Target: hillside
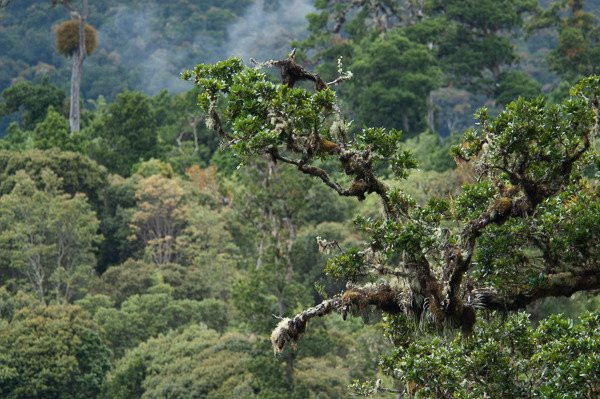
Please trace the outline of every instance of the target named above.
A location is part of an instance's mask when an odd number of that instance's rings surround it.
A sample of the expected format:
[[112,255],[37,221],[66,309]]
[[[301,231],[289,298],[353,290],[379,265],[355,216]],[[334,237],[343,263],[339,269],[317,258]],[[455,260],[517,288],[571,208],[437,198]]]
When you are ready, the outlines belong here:
[[[208,0],[201,3],[183,0],[165,2],[133,0],[125,1],[101,0],[91,2],[90,22],[98,31],[99,45],[95,54],[86,61],[82,90],[84,98],[95,98],[101,95],[109,99],[125,89],[140,90],[153,94],[163,89],[178,91],[190,88],[178,78],[182,70],[201,62],[213,62],[234,55],[248,58],[250,51],[256,57],[273,57],[288,48],[291,40],[302,38],[306,22],[304,16],[312,10],[309,1],[289,0],[263,0],[254,2],[250,0]],[[69,79],[70,63],[55,52],[53,28],[69,17],[61,7],[52,7],[50,1],[24,0],[11,3],[0,15],[0,91],[18,79],[38,79],[47,73],[51,81],[66,90]],[[291,7],[295,13],[285,12]]]
[[[600,189],[600,0],[125,0],[0,0],[0,398],[111,399],[335,399],[361,396],[387,399],[600,398]],[[65,9],[89,2],[91,10],[68,21]]]

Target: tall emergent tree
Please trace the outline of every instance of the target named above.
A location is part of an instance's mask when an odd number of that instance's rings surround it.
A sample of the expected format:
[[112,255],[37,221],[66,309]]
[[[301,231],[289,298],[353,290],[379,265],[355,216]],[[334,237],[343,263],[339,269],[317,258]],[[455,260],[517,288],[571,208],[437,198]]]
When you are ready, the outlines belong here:
[[[494,397],[514,397],[519,380],[540,394],[560,373],[582,372],[591,383],[551,389],[595,389],[600,378],[600,370],[589,356],[600,347],[600,332],[592,320],[581,350],[571,353],[573,362],[568,370],[536,368],[538,377],[519,372],[519,366],[504,373],[485,374],[485,368],[477,367],[468,376],[458,363],[452,367],[454,355],[464,359],[456,349],[428,360],[439,340],[416,346],[410,343],[407,323],[420,324],[422,331],[442,332],[461,331],[463,336],[478,335],[476,344],[460,348],[478,357],[488,346],[477,322],[480,311],[519,311],[539,299],[600,288],[600,190],[591,177],[598,165],[591,144],[600,126],[600,77],[585,78],[572,90],[571,97],[559,105],[549,104],[542,99],[514,101],[494,119],[483,108],[478,114],[478,127],[466,132],[464,143],[452,149],[457,162],[472,164],[477,175],[476,183],[464,186],[459,197],[431,198],[422,206],[403,192],[400,184],[391,185],[377,174],[387,163],[391,174],[401,181],[416,165],[413,157],[401,146],[399,131],[369,128],[354,132],[339,111],[334,93],[323,79],[295,62],[294,51],[287,59],[262,63],[251,69],[235,58],[212,65],[202,64],[183,75],[201,88],[199,100],[207,115],[207,123],[242,160],[265,154],[276,162],[287,164],[319,180],[340,195],[364,200],[369,193],[378,196],[382,205],[380,218],[356,218],[355,223],[366,239],[363,248],[340,248],[335,242],[319,239],[320,248],[341,253],[329,259],[325,269],[329,276],[347,282],[345,291],[295,315],[282,319],[270,336],[276,352],[282,352],[287,343],[296,344],[312,318],[338,312],[345,318],[352,311],[375,307],[387,315],[390,336],[398,349],[386,364],[389,374],[407,384],[406,391],[422,389],[426,397],[463,397],[481,381],[496,388]],[[441,376],[444,381],[462,381],[453,386],[437,384],[438,379],[419,379],[408,372],[427,366],[438,371],[439,362],[463,377]],[[278,67],[284,83],[272,83],[259,67]],[[521,355],[533,363],[539,360],[527,342]],[[302,79],[315,82],[315,91],[295,86]]]
[[77,11],[72,5],[70,0],[52,0],[52,5],[62,5],[69,13],[72,19],[63,23],[57,28],[56,39],[57,50],[63,55],[72,57],[73,62],[71,78],[69,123],[71,132],[78,132],[80,129],[80,86],[83,63],[87,55],[91,54],[94,50],[96,46],[96,33],[93,27],[86,23],[89,13],[88,0],[81,0],[81,10]]

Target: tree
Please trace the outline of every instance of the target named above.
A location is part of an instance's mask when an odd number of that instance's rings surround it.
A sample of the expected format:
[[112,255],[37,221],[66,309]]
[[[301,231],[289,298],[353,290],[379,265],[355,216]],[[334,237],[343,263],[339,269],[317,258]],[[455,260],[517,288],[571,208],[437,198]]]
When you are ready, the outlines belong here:
[[122,264],[110,267],[101,276],[99,284],[95,288],[95,292],[109,296],[112,300],[114,304],[118,307],[128,298],[134,295],[140,295],[146,293],[149,288],[155,284],[155,280],[158,270],[157,265],[132,260],[128,260]]
[[157,142],[157,132],[158,122],[150,99],[141,92],[130,92],[126,91],[119,94],[114,102],[109,105],[91,124],[89,132],[92,140],[90,151],[90,157],[107,167],[112,172],[128,177],[132,172],[132,167],[137,163],[157,156],[158,151]]
[[0,197],[0,246],[3,252],[4,267],[11,269],[28,281],[31,289],[44,304],[51,297],[60,302],[69,301],[81,294],[80,290],[88,284],[93,277],[93,268],[95,264],[94,248],[101,238],[97,233],[99,223],[84,196],[80,193],[72,197],[59,191],[59,179],[46,169],[42,174],[44,190],[37,189],[32,179],[23,172],[17,172],[15,186],[11,193]]
[[[406,132],[415,133],[426,127],[434,128],[434,111],[430,93],[441,84],[441,70],[438,66],[434,51],[425,43],[421,43],[405,35],[404,28],[412,25],[423,17],[423,2],[418,0],[404,1],[334,1],[316,1],[317,13],[308,15],[310,38],[296,44],[304,51],[302,57],[306,56],[319,65],[318,72],[324,76],[334,76],[336,69],[341,69],[341,58],[346,61],[355,75],[347,87],[339,91],[340,97],[351,106],[360,124],[401,128]],[[366,91],[361,89],[366,84],[371,85],[374,90]]]
[[46,150],[54,148],[58,148],[67,151],[77,151],[78,147],[76,136],[69,132],[69,126],[67,120],[50,106],[45,119],[41,122],[37,124],[33,132],[33,146],[37,149]]
[[45,307],[28,307],[18,311],[6,327],[0,328],[0,393],[3,397],[12,399],[23,398],[57,397],[73,399],[81,399],[95,397],[99,394],[106,374],[111,367],[111,353],[102,340],[98,325],[91,320],[89,315],[79,307],[70,305],[53,305]]
[[352,41],[359,41],[372,32],[382,36],[388,31],[399,25],[408,23],[412,17],[416,18],[417,14],[422,11],[418,4],[423,2],[419,0],[411,0],[405,3],[392,0],[359,1],[341,0],[324,0],[315,2],[316,13],[307,14],[309,37],[305,40],[295,44],[313,60],[318,63],[322,63],[324,68],[320,72],[333,72],[336,60],[341,56],[348,57],[352,54]]
[[508,72],[500,73],[496,87],[495,98],[497,104],[504,106],[520,97],[523,97],[527,99],[532,99],[542,94],[541,89],[541,85],[522,72],[510,71]]
[[[335,72],[335,62],[342,56],[356,76],[349,86],[338,91],[340,98],[351,105],[360,122],[371,126],[402,127],[406,132],[410,120],[410,133],[421,132],[424,126],[434,131],[436,109],[444,106],[443,102],[436,102],[436,88],[443,87],[461,89],[489,97],[517,95],[530,95],[536,84],[534,80],[522,73],[518,75],[519,81],[526,85],[521,92],[516,85],[505,92],[497,93],[497,85],[507,86],[506,74],[519,59],[509,37],[522,27],[524,15],[537,10],[537,2],[532,0],[480,1],[427,1],[417,0],[395,1],[344,1],[332,0],[315,2],[318,13],[308,15],[310,37],[296,45],[303,51],[302,55],[318,65],[317,72],[323,76],[332,76]],[[360,90],[366,84],[374,86],[372,91]],[[395,121],[404,115],[404,122],[400,124]],[[384,112],[373,112],[383,107]]]
[[[433,126],[427,126],[428,100],[429,93],[440,86],[442,77],[441,69],[437,65],[435,54],[424,45],[411,41],[399,31],[392,31],[384,38],[368,39],[360,43],[352,59],[352,63],[349,68],[354,74],[343,93],[359,121],[367,125],[401,128],[405,133],[417,133],[428,127],[433,130]],[[364,90],[364,86],[369,86],[371,90]]]
[[176,180],[167,178],[160,175],[154,175],[140,181],[135,194],[137,204],[131,219],[131,223],[137,237],[141,239],[153,262],[160,265],[172,262],[175,258],[175,246],[178,234],[182,230],[187,209],[183,202],[184,191]]
[[203,323],[216,330],[223,331],[229,319],[222,303],[214,300],[196,301],[188,299],[177,300],[173,298],[173,288],[162,282],[162,276],[158,273],[153,276],[155,284],[142,294],[132,295],[123,302],[119,308],[98,306],[93,317],[103,328],[106,333],[107,344],[117,357],[121,357],[127,350],[133,348],[142,342],[150,338],[177,328],[193,324]]
[[598,73],[598,69],[596,60],[600,54],[600,28],[596,15],[584,9],[585,0],[562,0],[552,2],[549,8],[545,10],[539,10],[527,27],[530,32],[551,28],[558,29],[558,45],[549,52],[548,59],[550,69],[556,72],[569,82],[573,82],[582,77]]
[[33,130],[37,123],[41,122],[46,116],[49,106],[53,106],[55,110],[59,110],[63,109],[65,94],[61,89],[49,83],[48,79],[44,78],[40,84],[34,84],[25,80],[20,81],[2,91],[1,96],[3,101],[0,104],[0,116],[10,115],[15,113],[19,113],[20,127],[25,130]]
[[86,24],[86,21],[89,16],[88,0],[81,0],[81,10],[77,11],[73,7],[70,0],[51,0],[53,5],[61,5],[70,15],[73,21],[68,21],[60,25],[57,31],[57,49],[61,54],[72,57],[73,63],[71,77],[70,104],[69,121],[71,132],[78,132],[80,129],[80,87],[83,63],[87,55],[92,53],[96,44],[95,30],[91,26]]
[[515,30],[521,27],[524,13],[536,10],[537,2],[532,0],[472,1],[452,0],[448,1],[436,0],[428,3],[424,13],[428,16],[406,29],[407,37],[428,45],[436,51],[439,61],[452,85],[472,91],[492,95],[501,73],[517,59],[514,48],[507,36]]
[[419,1],[410,1],[403,5],[396,1],[384,0],[369,1],[363,0],[354,1],[342,0],[332,0],[330,1],[319,1],[316,5],[317,10],[321,10],[321,14],[314,14],[311,18],[315,23],[318,21],[322,24],[320,28],[327,27],[330,32],[337,34],[341,31],[346,20],[353,15],[357,15],[354,22],[365,27],[372,27],[381,32],[385,32],[402,21],[402,17],[407,18],[408,16],[403,14],[403,6],[407,8],[409,12],[416,11],[415,7]]
[[240,397],[251,398],[255,396],[249,380],[250,375],[245,369],[245,364],[250,358],[251,345],[248,339],[238,334],[230,333],[221,337],[214,331],[201,326],[193,325],[179,331],[175,331],[147,341],[130,351],[118,361],[113,372],[107,377],[106,390],[110,398],[187,398],[192,397],[223,398]]
[[[437,337],[429,341],[418,340],[406,345],[398,344],[396,350],[383,359],[383,368],[398,376],[409,392],[415,393],[420,397],[451,398],[498,397],[563,397],[596,398],[600,390],[600,367],[594,356],[600,348],[600,317],[597,313],[584,315],[577,323],[561,315],[553,315],[534,328],[525,313],[517,313],[503,321],[499,318],[490,320],[490,326],[476,328],[469,340],[465,342],[459,337],[446,341]],[[366,396],[387,391],[371,381],[363,384],[355,384],[356,389]],[[397,333],[401,320],[390,318],[388,328],[395,324],[396,331],[392,339],[406,340],[406,336],[401,337]],[[415,327],[408,325],[404,331],[411,335]]]
[[197,91],[193,89],[177,95],[169,94],[165,89],[152,98],[153,105],[157,113],[157,117],[161,122],[158,134],[162,147],[161,151],[168,155],[169,162],[178,173],[184,174],[186,169],[196,164],[206,166],[218,147],[218,139],[203,125],[203,116],[197,111]]
[[117,175],[110,175],[105,186],[99,192],[100,204],[98,213],[101,222],[100,231],[105,238],[102,244],[99,252],[98,271],[100,273],[104,272],[108,266],[120,264],[144,251],[140,242],[133,242],[128,239],[132,233],[130,225],[132,210],[136,203],[135,197],[136,183],[133,179],[125,179]]
[[[453,154],[459,163],[470,163],[476,167],[478,183],[465,185],[457,198],[431,198],[421,206],[397,188],[390,188],[376,173],[378,164],[385,160],[397,178],[403,179],[415,165],[414,159],[402,147],[395,132],[369,128],[351,133],[335,103],[334,93],[296,63],[292,55],[286,60],[271,65],[279,66],[285,84],[271,83],[259,69],[246,67],[235,58],[212,65],[201,64],[183,75],[201,87],[200,105],[207,111],[207,124],[243,159],[265,154],[323,182],[340,195],[364,200],[368,194],[378,195],[382,206],[382,216],[378,218],[359,218],[354,222],[367,238],[363,248],[351,248],[328,260],[326,270],[330,276],[348,281],[347,290],[289,318],[284,318],[272,333],[271,340],[276,351],[282,351],[286,343],[296,343],[312,318],[339,311],[345,318],[352,309],[376,308],[386,313],[421,321],[435,330],[460,330],[465,337],[471,334],[478,318],[477,309],[508,311],[518,310],[540,299],[600,288],[599,267],[600,211],[599,193],[589,180],[589,169],[595,167],[591,143],[600,125],[600,76],[585,79],[573,89],[571,98],[554,106],[540,98],[529,101],[520,99],[510,104],[493,120],[484,108],[478,113],[479,127],[466,132],[464,144],[454,147]],[[314,91],[293,86],[302,78],[317,81]],[[335,244],[322,239],[321,247],[335,249]],[[326,169],[317,164],[321,157],[330,160]],[[219,98],[223,103],[223,118],[216,105]]]
[[47,151],[33,150],[21,152],[11,151],[0,151],[0,196],[9,193],[14,189],[17,172],[22,170],[34,181],[39,189],[43,189],[42,170],[47,169],[53,172],[59,179],[60,189],[71,195],[78,193],[84,193],[94,207],[98,209],[102,201],[101,196],[102,191],[108,186],[108,174],[105,168],[81,154],[67,151],[61,151],[55,148]]

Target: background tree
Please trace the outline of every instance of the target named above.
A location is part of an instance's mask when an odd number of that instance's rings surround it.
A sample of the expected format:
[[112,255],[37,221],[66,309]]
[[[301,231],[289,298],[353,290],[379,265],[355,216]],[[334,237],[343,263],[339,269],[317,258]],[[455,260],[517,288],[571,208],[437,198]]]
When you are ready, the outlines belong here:
[[42,174],[45,187],[39,191],[32,180],[23,172],[18,173],[15,187],[11,193],[0,197],[0,224],[2,231],[0,238],[5,266],[29,280],[31,289],[44,304],[52,297],[59,302],[72,300],[93,279],[94,247],[101,237],[97,235],[98,220],[82,194],[71,197],[59,191],[57,177],[45,170]]
[[160,264],[170,263],[175,260],[175,246],[178,235],[183,227],[186,209],[182,203],[184,192],[176,180],[159,175],[154,175],[140,181],[135,194],[137,205],[132,215],[131,222],[136,235],[141,240],[153,262]]
[[56,35],[56,44],[58,52],[73,59],[71,78],[69,123],[72,132],[78,132],[80,129],[80,88],[83,63],[87,55],[91,54],[94,50],[96,45],[96,32],[91,26],[86,24],[87,19],[89,16],[88,0],[81,0],[81,10],[77,11],[73,7],[70,0],[52,0],[52,5],[61,5],[69,14],[73,20],[62,23],[58,28]]
[[552,2],[549,8],[539,10],[526,28],[531,32],[551,28],[558,29],[558,45],[548,53],[547,60],[551,69],[559,74],[570,83],[574,83],[577,79],[599,72],[595,61],[600,53],[600,33],[597,16],[584,8],[585,0],[563,0]]
[[[107,167],[111,172],[126,176],[131,174],[133,165],[156,156],[158,151],[156,129],[158,125],[155,112],[148,97],[139,92],[123,92],[117,96],[116,101],[111,104],[91,124],[89,132],[92,141],[90,147],[91,157]],[[136,118],[131,118],[131,115],[136,115]],[[126,147],[128,151],[121,151]]]
[[[216,316],[213,308],[221,306],[210,301],[204,303],[187,299],[181,300],[173,299],[173,288],[162,282],[162,278],[159,273],[154,276],[154,285],[141,295],[133,295],[121,304],[119,309],[114,308],[110,303],[106,306],[92,306],[91,310],[95,308],[94,319],[105,329],[107,345],[120,358],[127,350],[133,348],[147,339],[183,326],[203,322],[214,327],[226,327],[227,313],[220,307],[221,314]],[[102,298],[87,298],[87,300],[97,300]]]
[[482,92],[490,94],[504,69],[517,60],[514,48],[506,36],[522,26],[523,13],[534,11],[537,1],[525,0],[507,0],[498,2],[490,1],[434,1],[429,4],[426,13],[428,17],[416,24],[407,28],[408,36],[436,49],[440,63],[444,67],[449,79],[456,85],[460,85],[476,92]]
[[25,80],[18,82],[10,87],[3,90],[1,94],[2,100],[0,104],[0,116],[11,115],[17,113],[17,118],[22,129],[27,130],[33,130],[37,124],[45,118],[49,105],[60,112],[64,108],[65,93],[60,89],[50,83],[46,77],[41,83],[35,84]]
[[46,150],[54,148],[58,148],[67,151],[77,151],[81,148],[82,137],[76,133],[70,133],[68,122],[65,118],[51,107],[49,107],[46,117],[43,121],[37,124],[33,132],[33,147],[37,149]]
[[166,335],[147,341],[128,353],[116,366],[114,372],[109,375],[106,387],[109,397],[118,398],[145,397],[149,398],[176,397],[184,397],[192,393],[197,396],[216,398],[244,397],[251,398],[256,397],[250,382],[250,375],[245,369],[245,363],[251,359],[251,344],[247,338],[240,335],[231,333],[220,337],[215,331],[195,325],[178,332],[174,331]]
[[159,93],[151,99],[158,118],[161,122],[158,134],[162,152],[168,157],[169,162],[178,173],[185,174],[187,169],[196,165],[204,167],[208,166],[208,162],[219,146],[218,140],[205,126],[203,116],[199,113],[196,105],[198,92],[193,89],[176,96],[169,94],[166,90]]
[[7,398],[42,397],[86,398],[95,397],[99,394],[106,372],[111,368],[110,359],[111,353],[102,340],[98,325],[93,322],[87,313],[77,306],[68,305],[59,306],[53,305],[45,307],[40,306],[19,310],[8,323],[0,329],[0,346],[2,354],[0,358],[0,393]]
[[[364,43],[359,44],[349,67],[354,75],[343,90],[343,94],[360,121],[370,126],[378,126],[402,128],[405,133],[417,133],[427,128],[434,129],[433,121],[426,121],[429,108],[427,101],[429,93],[440,86],[442,77],[441,69],[437,65],[434,54],[424,45],[411,41],[399,31],[392,31],[384,38],[366,39]],[[364,90],[364,86],[369,86],[371,90]]]
[[37,188],[42,190],[45,186],[42,173],[46,168],[59,178],[58,182],[60,190],[71,195],[83,192],[95,209],[99,209],[102,201],[101,194],[108,184],[108,178],[106,169],[90,159],[80,154],[53,149],[46,151],[35,150],[19,152],[11,151],[0,151],[0,195],[8,194],[13,190],[18,172],[23,171],[34,181]]

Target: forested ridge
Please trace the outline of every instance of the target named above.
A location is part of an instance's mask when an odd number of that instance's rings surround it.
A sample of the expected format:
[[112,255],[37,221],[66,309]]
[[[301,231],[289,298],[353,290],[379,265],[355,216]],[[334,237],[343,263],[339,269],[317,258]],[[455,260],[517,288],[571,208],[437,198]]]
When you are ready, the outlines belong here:
[[588,0],[266,0],[222,1],[0,0],[0,398],[344,398],[352,396],[399,398],[600,398],[600,203],[597,134],[600,127],[600,2]]

